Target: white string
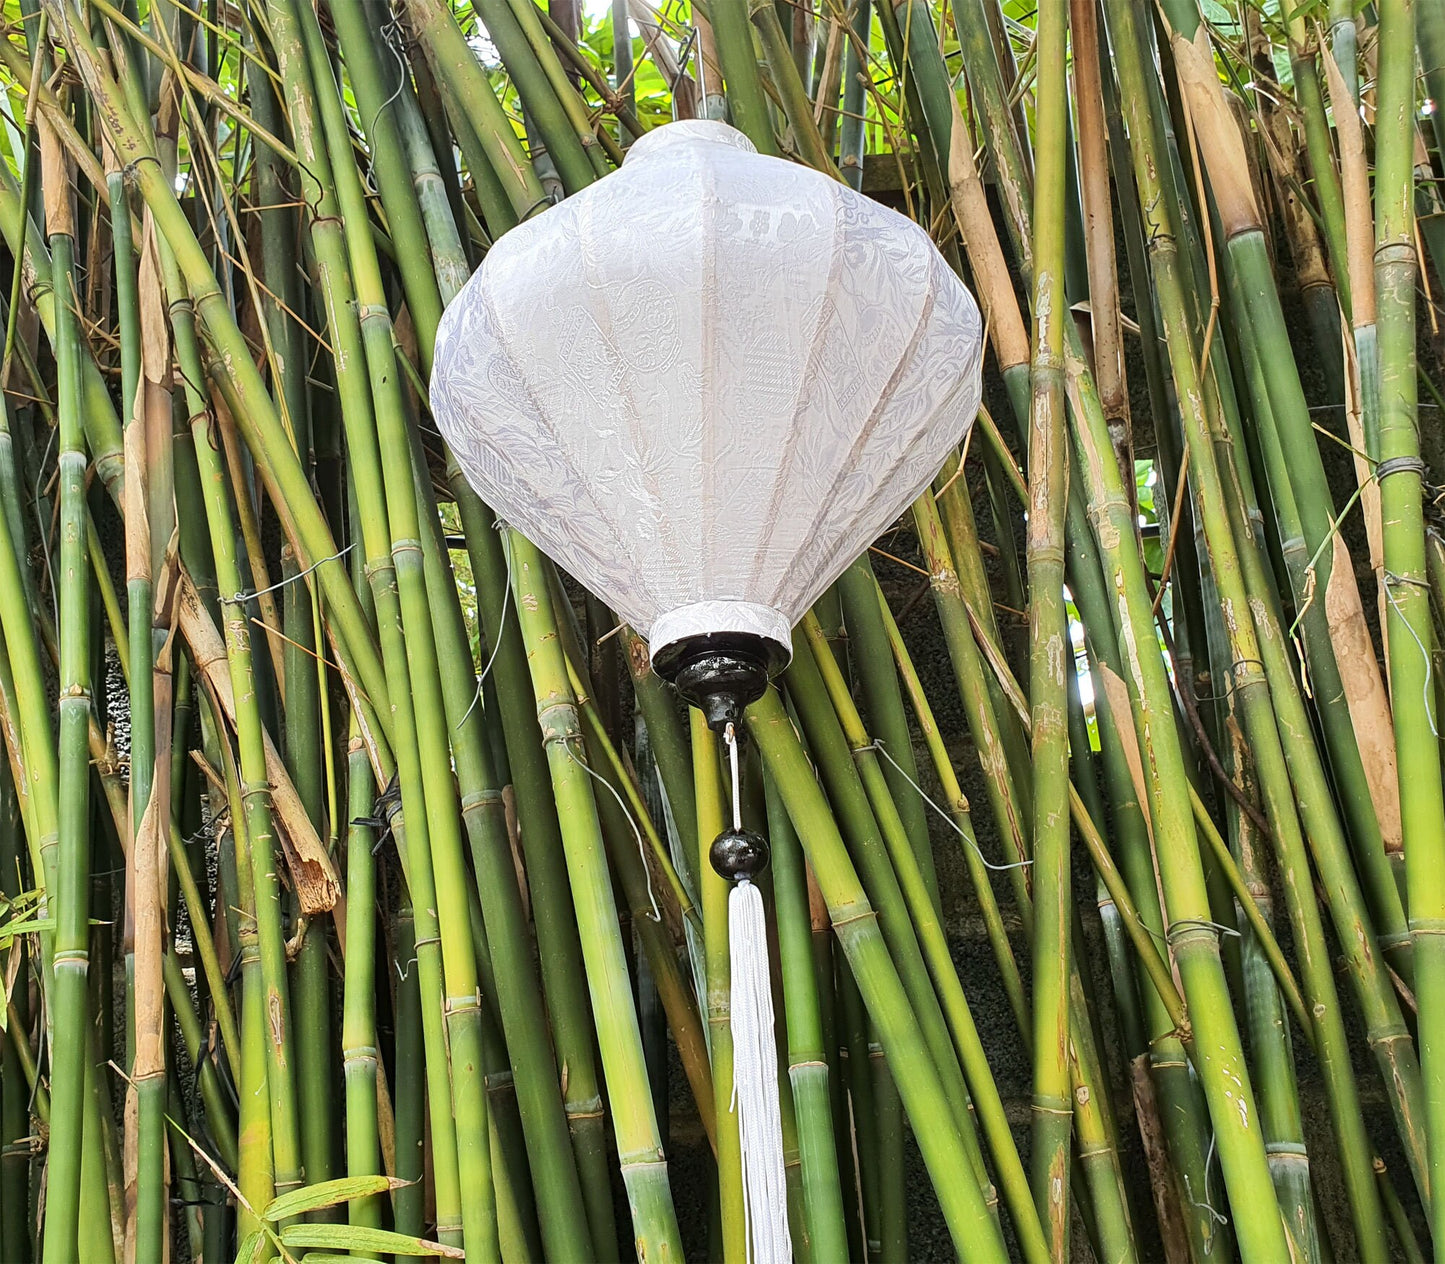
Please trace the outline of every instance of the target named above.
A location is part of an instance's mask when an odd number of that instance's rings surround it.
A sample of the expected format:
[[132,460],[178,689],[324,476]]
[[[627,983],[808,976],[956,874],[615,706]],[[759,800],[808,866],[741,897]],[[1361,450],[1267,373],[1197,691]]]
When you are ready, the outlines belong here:
[[730,764],[733,820],[733,829],[741,830],[739,759],[737,738],[733,722],[728,721],[724,733],[724,740],[728,747]]
[[[644,841],[639,826],[621,795],[610,781],[589,766],[586,760],[573,751],[569,743],[573,738],[562,741],[562,747],[575,764],[589,776],[605,787],[617,802],[632,829],[643,868],[654,923],[661,923],[663,919],[654,894]],[[576,740],[582,740],[579,734],[574,736]]]
[[1432,668],[1431,655],[1409,621],[1393,592],[1393,586],[1397,583],[1413,583],[1419,585],[1419,581],[1411,580],[1394,574],[1386,569],[1384,573],[1384,592],[1391,607],[1420,650],[1425,662],[1425,674],[1422,689],[1423,705],[1432,736],[1439,737],[1434,717],[1430,687]]
[[244,604],[253,599],[277,591],[310,575],[326,563],[340,559],[352,551],[358,542],[354,541],[333,554],[322,558],[292,575],[266,587],[258,590],[237,592],[230,597],[220,599],[231,604]]
[[1030,866],[1034,863],[1030,857],[1011,863],[998,863],[989,861],[974,839],[969,836],[943,808],[938,805],[891,755],[885,748],[882,739],[875,738],[869,745],[857,748],[858,752],[872,750],[882,755],[947,825],[959,835],[977,856],[986,869],[997,872],[1002,872]]
[[[497,635],[488,660],[477,679],[473,697],[466,711],[456,727],[456,731],[460,731],[481,698],[483,683],[490,672],[496,660],[505,631],[505,623],[508,605],[511,595],[511,552],[503,536],[503,548],[506,571],[506,579],[497,627]],[[493,523],[493,529],[501,532],[506,525],[498,520]]]
[[[730,1024],[733,1043],[733,1087],[730,1108],[738,1114],[748,1260],[753,1264],[791,1264],[792,1252],[787,1217],[787,1202],[766,925],[762,893],[745,877],[735,885],[729,896],[729,943],[731,958]],[[733,761],[736,768],[736,744],[732,742]]]

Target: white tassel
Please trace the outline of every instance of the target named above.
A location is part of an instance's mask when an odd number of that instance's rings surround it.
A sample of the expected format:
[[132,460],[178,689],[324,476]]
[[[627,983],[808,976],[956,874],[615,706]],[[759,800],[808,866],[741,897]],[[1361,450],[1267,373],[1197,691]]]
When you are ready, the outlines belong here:
[[749,1244],[748,1257],[752,1264],[791,1264],[792,1256],[788,1219],[773,1014],[764,905],[758,888],[745,878],[734,885],[729,898],[729,943],[731,958],[731,1030],[733,1042],[734,1072],[731,1108],[739,1114],[745,1214]]

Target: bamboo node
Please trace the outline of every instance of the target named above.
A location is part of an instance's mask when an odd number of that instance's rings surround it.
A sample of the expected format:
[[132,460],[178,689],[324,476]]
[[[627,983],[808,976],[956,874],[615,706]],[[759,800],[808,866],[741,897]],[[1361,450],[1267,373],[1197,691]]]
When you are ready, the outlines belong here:
[[854,922],[863,921],[871,919],[876,921],[878,914],[869,906],[864,904],[860,911],[848,914],[847,916],[839,917],[830,913],[830,921],[835,930]]
[[1237,929],[1206,919],[1180,919],[1171,923],[1166,934],[1166,939],[1170,946],[1174,947],[1187,937],[1228,935],[1242,937]]
[[576,705],[569,699],[548,704],[538,710],[537,717],[545,743],[567,742],[572,738],[581,736]]
[[1416,919],[1412,918],[1409,923],[1411,936],[1416,937],[1423,935],[1445,935],[1445,920],[1439,919]]

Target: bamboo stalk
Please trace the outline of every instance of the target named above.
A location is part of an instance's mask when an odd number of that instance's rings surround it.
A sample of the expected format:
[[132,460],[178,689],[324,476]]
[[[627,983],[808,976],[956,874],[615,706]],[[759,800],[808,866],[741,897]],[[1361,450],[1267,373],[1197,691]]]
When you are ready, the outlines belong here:
[[788,1074],[793,1093],[798,1123],[807,1241],[814,1261],[847,1259],[843,1196],[838,1169],[830,1096],[831,1071],[826,1049],[810,942],[807,886],[801,849],[775,785],[769,780],[766,784],[771,866],[788,1046]]
[[1445,882],[1440,871],[1445,816],[1432,701],[1428,695],[1431,636],[1415,410],[1416,392],[1414,291],[1416,266],[1413,235],[1413,77],[1414,9],[1408,0],[1392,0],[1380,6],[1379,49],[1381,76],[1377,90],[1374,278],[1376,299],[1379,419],[1374,451],[1382,511],[1386,607],[1385,630],[1398,765],[1402,831],[1406,853],[1407,904],[1414,943],[1419,1038],[1429,1162],[1428,1198],[1433,1239],[1445,1240],[1445,1113],[1445,939],[1436,932],[1445,919]]
[[805,616],[803,628],[823,682],[853,754],[853,760],[884,839],[922,951],[945,1014],[955,1049],[972,1093],[973,1109],[983,1127],[1019,1237],[1029,1258],[1043,1258],[1047,1247],[1040,1239],[1042,1215],[1030,1216],[1027,1201],[1027,1182],[998,1093],[988,1069],[987,1060],[949,953],[941,924],[933,910],[923,878],[882,775],[880,761],[852,703],[816,616]]
[[618,1151],[640,1254],[661,1259],[681,1257],[678,1228],[662,1149],[647,1082],[636,1015],[631,1003],[612,894],[602,867],[602,845],[595,804],[580,753],[570,745],[582,736],[560,646],[545,630],[554,620],[538,551],[519,536],[511,535],[511,561],[515,602],[529,658],[540,723],[556,799],[603,1063],[609,1087]]
[[1033,943],[1033,1076],[1032,1185],[1054,1264],[1061,1264],[1069,1255],[1068,1151],[1072,1102],[1068,1076],[1070,943],[1068,918],[1071,898],[1067,811],[1068,741],[1065,674],[1069,641],[1064,604],[1064,529],[1068,479],[1067,439],[1064,413],[1063,322],[1070,320],[1063,303],[1065,161],[1068,113],[1065,84],[1068,9],[1060,0],[1038,10],[1035,196],[1044,212],[1035,216],[1033,244],[1034,281],[1029,450],[1028,572],[1030,623],[1030,686],[1033,781],[1032,847]]
[[85,543],[85,477],[87,458],[80,417],[79,382],[80,349],[75,310],[78,301],[72,276],[74,225],[68,165],[53,127],[42,121],[40,135],[47,232],[57,293],[55,316],[58,392],[61,536],[60,633],[60,673],[57,850],[54,893],[55,940],[51,1008],[51,1149],[44,1238],[46,1256],[78,1259],[81,1229],[82,1164],[87,1071],[90,846],[88,837],[90,668],[89,569]]
[[717,1134],[717,1161],[723,1257],[728,1264],[747,1259],[749,1239],[743,1198],[742,1157],[738,1115],[732,1108],[734,1063],[731,1034],[730,973],[730,945],[728,935],[728,882],[712,868],[707,849],[728,824],[718,742],[701,711],[690,707],[699,854],[698,867],[705,949],[706,1009]]
[[930,1052],[886,946],[874,912],[864,894],[821,789],[814,778],[778,696],[772,690],[748,712],[749,729],[781,793],[827,902],[830,918],[879,1033],[925,1161],[932,1175],[957,1250],[968,1249],[984,1261],[1007,1258],[1000,1232],[989,1211],[958,1130],[929,1128],[927,1119],[950,1108]]

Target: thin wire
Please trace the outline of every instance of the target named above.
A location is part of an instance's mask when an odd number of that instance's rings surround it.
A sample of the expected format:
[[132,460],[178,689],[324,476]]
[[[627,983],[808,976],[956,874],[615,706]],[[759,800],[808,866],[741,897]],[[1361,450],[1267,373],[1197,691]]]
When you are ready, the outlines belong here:
[[[377,108],[373,116],[370,132],[374,136],[376,124],[382,114],[393,102],[399,98],[407,83],[408,66],[397,46],[401,32],[398,18],[393,14],[381,28],[379,36],[395,59],[399,70],[398,86]],[[369,166],[374,165],[374,158],[369,162]]]
[[570,741],[579,739],[581,735],[573,734],[562,741],[562,747],[577,766],[607,789],[617,802],[633,831],[639,854],[642,860],[648,895],[652,910],[652,917],[655,922],[661,923],[663,919],[654,894],[644,843],[640,830],[632,814],[622,797],[609,781],[594,770],[570,748]]
[[976,841],[954,821],[951,815],[938,805],[893,757],[886,751],[882,739],[875,738],[871,744],[856,748],[855,753],[863,751],[877,751],[897,770],[929,807],[969,845],[986,869],[997,872],[1005,872],[1033,865],[1031,857],[1005,864],[991,862],[980,849]]
[[[477,679],[473,697],[466,711],[459,721],[454,731],[459,731],[467,721],[481,697],[483,683],[490,672],[496,660],[504,633],[504,625],[511,593],[512,575],[511,552],[504,542],[503,549],[506,572],[503,600],[498,621],[498,631],[489,659]],[[493,522],[493,529],[500,531],[507,525],[499,519]]]
[[334,554],[320,559],[297,573],[265,588],[248,592],[239,592],[224,600],[231,604],[244,604],[258,597],[281,589],[309,575],[326,563],[340,559],[357,546],[354,541]]
[[1413,627],[1405,615],[1393,593],[1393,585],[1398,584],[1413,584],[1420,587],[1426,587],[1419,581],[1410,579],[1386,570],[1384,574],[1384,589],[1386,597],[1395,613],[1404,625],[1419,648],[1425,661],[1426,668],[1422,691],[1422,698],[1432,734],[1438,739],[1439,735],[1430,698],[1431,675],[1432,669],[1431,656]]
[[[1217,1136],[1212,1130],[1205,1163],[1203,1201],[1199,1201],[1194,1198],[1192,1190],[1188,1190],[1191,1206],[1207,1211],[1217,1224],[1224,1225],[1228,1224],[1228,1220],[1210,1203],[1210,1172]],[[1186,1188],[1188,1183],[1186,1175]]]
[[1211,929],[1222,935],[1242,938],[1242,934],[1238,929],[1207,919],[1184,918],[1171,921],[1168,926],[1164,937],[1166,942],[1172,944],[1172,938],[1176,930],[1194,928],[1200,928]]

